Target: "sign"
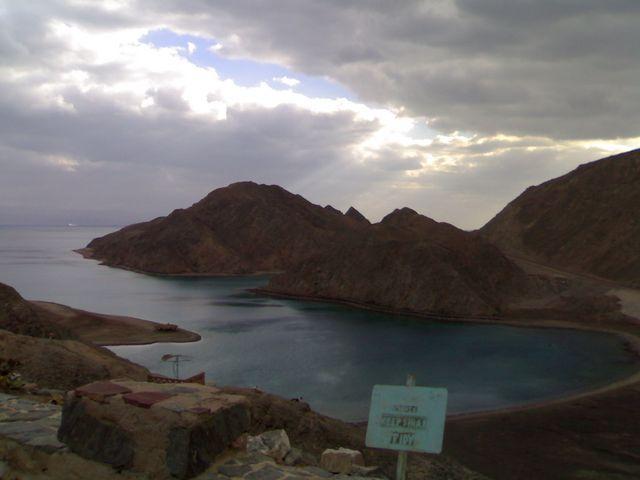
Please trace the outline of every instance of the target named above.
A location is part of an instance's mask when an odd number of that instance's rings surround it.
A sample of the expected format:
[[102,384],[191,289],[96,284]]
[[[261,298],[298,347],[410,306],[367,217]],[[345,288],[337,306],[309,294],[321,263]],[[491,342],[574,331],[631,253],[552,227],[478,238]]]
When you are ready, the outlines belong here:
[[377,385],[373,388],[366,439],[366,443],[368,447],[389,449],[399,451],[405,451],[435,453],[440,453],[442,449],[447,400],[447,389],[422,387]]

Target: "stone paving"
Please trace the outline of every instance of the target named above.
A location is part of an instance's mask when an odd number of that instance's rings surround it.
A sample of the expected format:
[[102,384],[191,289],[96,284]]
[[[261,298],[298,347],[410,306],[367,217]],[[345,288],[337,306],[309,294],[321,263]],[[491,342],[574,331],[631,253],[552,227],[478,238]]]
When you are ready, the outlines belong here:
[[[40,403],[15,396],[0,393],[0,435],[11,439],[21,444],[35,447],[49,453],[67,450],[66,446],[57,440],[57,431],[61,422],[62,410],[60,406],[56,405]],[[311,466],[298,467],[279,465],[270,457],[255,453],[241,453],[219,465],[211,467],[194,479],[199,480],[320,480],[324,479],[343,480],[374,480],[366,477],[339,475],[334,475],[320,468]]]
[[271,458],[260,454],[242,454],[225,462],[221,465],[198,476],[195,480],[235,480],[239,479],[248,480],[322,480],[326,479],[341,480],[375,480],[370,477],[366,477],[332,474],[320,468],[311,466],[303,467],[295,467],[279,465]]
[[61,406],[35,402],[18,397],[0,393],[0,435],[11,439],[25,445],[33,446],[48,452],[60,451],[66,448],[57,438],[57,433],[61,420]]

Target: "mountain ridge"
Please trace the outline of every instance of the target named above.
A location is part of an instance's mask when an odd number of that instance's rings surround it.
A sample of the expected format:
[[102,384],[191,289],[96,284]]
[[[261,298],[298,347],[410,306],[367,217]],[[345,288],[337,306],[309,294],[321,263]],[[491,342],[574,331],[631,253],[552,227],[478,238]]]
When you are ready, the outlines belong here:
[[536,186],[529,187],[478,231],[481,235],[507,252],[551,265],[637,286],[640,285],[640,220],[635,212],[640,211],[640,149],[597,160],[581,165],[572,171]]
[[162,274],[247,274],[263,272],[279,272],[266,288],[273,292],[307,296],[311,295],[426,313],[493,315],[502,311],[506,297],[525,288],[527,275],[497,249],[479,236],[433,220],[405,207],[389,214],[380,223],[372,224],[353,207],[345,215],[333,208],[318,206],[278,186],[239,182],[213,191],[189,208],[175,210],[167,216],[130,226],[90,242],[84,254],[109,265]]

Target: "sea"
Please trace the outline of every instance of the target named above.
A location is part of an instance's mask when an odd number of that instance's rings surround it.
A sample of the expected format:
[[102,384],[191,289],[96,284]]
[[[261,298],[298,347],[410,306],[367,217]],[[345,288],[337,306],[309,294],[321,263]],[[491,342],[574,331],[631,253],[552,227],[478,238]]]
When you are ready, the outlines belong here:
[[101,265],[72,252],[95,238],[114,231],[116,227],[0,227],[0,281],[14,287],[27,299],[51,301],[95,312],[132,316],[160,322],[170,322],[201,334],[202,340],[196,343],[110,347],[115,353],[165,375],[173,375],[172,364],[162,360],[163,354],[184,354],[179,373],[184,377],[203,371],[215,384],[253,387],[288,398],[302,399],[318,412],[347,421],[366,420],[373,386],[403,384],[408,373],[416,375],[417,385],[448,388],[448,413],[475,412],[538,402],[592,389],[637,372],[638,362],[625,348],[621,337],[605,333],[559,329],[526,328],[498,325],[432,321],[413,317],[380,313],[326,303],[282,299],[253,294],[248,290],[267,284],[267,276],[231,277],[168,277],[147,275]]

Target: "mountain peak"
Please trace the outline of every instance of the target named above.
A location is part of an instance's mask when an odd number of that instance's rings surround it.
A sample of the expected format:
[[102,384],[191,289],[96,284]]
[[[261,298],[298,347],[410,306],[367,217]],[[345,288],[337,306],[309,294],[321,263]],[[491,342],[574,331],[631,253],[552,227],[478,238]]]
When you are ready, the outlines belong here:
[[408,207],[402,207],[394,210],[383,218],[380,223],[387,225],[401,225],[414,219],[420,217],[429,218],[423,216],[419,214],[414,210]]
[[342,216],[342,212],[339,210],[330,205],[326,205],[324,208],[325,210],[334,214]]
[[345,215],[359,222],[370,224],[370,221],[356,209],[352,206],[346,211]]

